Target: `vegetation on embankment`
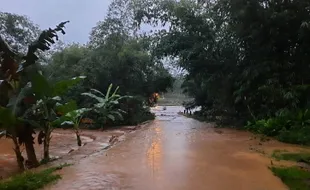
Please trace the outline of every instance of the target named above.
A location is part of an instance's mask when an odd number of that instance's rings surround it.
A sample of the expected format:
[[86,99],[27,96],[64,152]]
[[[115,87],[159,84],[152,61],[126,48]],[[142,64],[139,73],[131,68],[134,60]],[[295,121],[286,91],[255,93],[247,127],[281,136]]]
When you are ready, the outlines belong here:
[[50,183],[54,182],[62,178],[59,174],[55,174],[56,170],[61,170],[63,167],[70,166],[66,164],[60,166],[56,167],[49,168],[38,172],[31,171],[27,171],[0,182],[0,190],[34,190],[41,189],[46,185]]
[[272,155],[272,157],[276,159],[278,161],[284,160],[293,162],[295,166],[286,167],[282,166],[278,166],[272,165],[269,169],[284,182],[290,189],[291,190],[306,190],[310,189],[310,185],[309,181],[310,177],[310,169],[309,171],[310,165],[309,166],[310,160],[310,153],[308,152],[290,152],[286,150],[275,150]]
[[277,160],[285,160],[289,161],[300,162],[310,164],[310,153],[308,152],[289,152],[285,150],[275,150],[271,156]]
[[310,189],[310,185],[309,181],[310,177],[310,171],[304,170],[297,167],[290,167],[286,168],[280,167],[270,167],[271,171],[277,176],[288,186],[290,190],[308,190]]
[[277,116],[266,119],[257,120],[253,122],[249,122],[245,128],[255,133],[263,134],[272,137],[274,137],[280,141],[288,143],[298,144],[305,145],[310,145],[310,113],[308,109],[304,110],[292,111],[285,111],[278,113]]

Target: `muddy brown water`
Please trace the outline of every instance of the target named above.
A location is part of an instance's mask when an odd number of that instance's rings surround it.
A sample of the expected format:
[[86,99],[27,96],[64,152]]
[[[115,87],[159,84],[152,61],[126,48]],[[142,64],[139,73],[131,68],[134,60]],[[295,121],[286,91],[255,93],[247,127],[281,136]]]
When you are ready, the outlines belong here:
[[106,151],[102,152],[83,160],[71,167],[66,168],[61,171],[63,178],[56,185],[52,185],[46,188],[50,190],[62,189],[91,190],[97,190],[101,189],[112,190],[199,190],[283,190],[287,189],[280,179],[274,176],[268,168],[270,164],[270,159],[261,152],[271,152],[275,149],[284,149],[288,146],[292,149],[300,148],[283,144],[273,141],[265,143],[262,147],[257,140],[253,139],[249,133],[240,131],[225,129],[214,129],[211,124],[202,123],[192,119],[181,116],[177,114],[182,109],[179,107],[168,107],[164,112],[160,106],[154,110],[158,118],[144,128],[126,136],[126,140],[119,143],[114,147]]
[[60,181],[45,188],[47,190],[137,190],[255,190],[286,190],[287,188],[268,168],[271,162],[268,156],[276,149],[282,149],[298,151],[304,148],[271,141],[261,144],[259,140],[252,138],[251,134],[246,132],[227,129],[215,129],[212,124],[204,123],[176,114],[183,109],[179,107],[168,107],[164,112],[160,106],[152,110],[157,114],[157,119],[136,131],[125,135],[125,140],[118,143],[113,148],[90,153],[85,150],[95,146],[97,139],[84,146],[84,157],[72,166],[64,168],[59,172],[63,177]]
[[[77,150],[79,149],[74,132],[70,130],[55,130],[52,135],[50,150],[51,157],[55,158],[60,157],[66,155],[71,151]],[[14,174],[18,173],[18,168],[16,162],[15,155],[13,149],[13,143],[11,139],[5,138],[1,138],[0,141],[0,177],[5,178]],[[43,157],[43,146],[38,144],[35,139],[35,146],[37,157],[40,161]],[[89,143],[93,141],[93,139],[91,135],[87,136],[82,136],[81,138],[83,143]],[[26,158],[25,146],[21,146],[21,150],[24,157]]]

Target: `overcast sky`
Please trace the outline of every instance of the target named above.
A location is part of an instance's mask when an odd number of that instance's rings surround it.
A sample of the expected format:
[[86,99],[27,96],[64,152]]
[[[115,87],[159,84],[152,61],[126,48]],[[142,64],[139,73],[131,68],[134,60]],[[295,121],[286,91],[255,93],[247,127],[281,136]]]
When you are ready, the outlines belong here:
[[71,22],[66,25],[66,30],[67,34],[62,38],[64,42],[73,42],[86,43],[88,39],[91,28],[95,26],[98,21],[103,20],[107,12],[108,6],[112,0],[0,0],[0,11],[14,13],[28,16],[34,23],[39,25],[41,29],[44,29],[55,26],[59,23],[63,21],[69,20]]

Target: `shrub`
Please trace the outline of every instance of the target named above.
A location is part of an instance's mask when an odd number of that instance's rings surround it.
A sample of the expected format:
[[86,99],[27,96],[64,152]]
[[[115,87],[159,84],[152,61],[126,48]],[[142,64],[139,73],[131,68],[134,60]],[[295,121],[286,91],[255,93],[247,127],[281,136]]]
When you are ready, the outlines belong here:
[[283,168],[273,167],[271,168],[270,168],[274,174],[275,175],[279,177],[291,190],[306,190],[310,189],[309,180],[310,176],[310,172],[308,171],[303,170],[296,167]]
[[52,174],[59,168],[57,167],[53,168],[47,169],[37,173],[29,171],[23,173],[15,176],[6,181],[0,182],[0,189],[3,190],[33,190],[40,189],[46,185],[61,178],[61,176],[56,174]]
[[299,144],[307,145],[310,144],[310,112],[307,110],[299,110],[294,112],[290,112],[286,111],[279,114],[275,117],[267,119],[258,120],[254,122],[248,122],[246,128],[251,131],[256,133],[263,134],[268,136],[275,137],[279,140],[283,142]]

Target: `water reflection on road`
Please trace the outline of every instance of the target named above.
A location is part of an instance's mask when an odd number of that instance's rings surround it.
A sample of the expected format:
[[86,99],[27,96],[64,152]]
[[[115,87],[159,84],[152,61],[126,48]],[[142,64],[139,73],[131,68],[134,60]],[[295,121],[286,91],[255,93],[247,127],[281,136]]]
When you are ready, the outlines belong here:
[[155,172],[159,171],[162,164],[161,165],[162,159],[162,148],[160,136],[161,134],[161,128],[157,127],[155,128],[156,134],[155,138],[154,136],[153,139],[153,140],[147,151],[147,157],[148,163],[150,167],[153,172],[153,176],[155,176]]
[[249,134],[245,132],[224,129],[220,132],[213,128],[211,124],[202,123],[192,119],[186,118],[177,114],[182,109],[179,107],[168,107],[164,112],[160,106],[154,110],[158,118],[148,126],[127,136],[125,140],[109,150],[83,160],[71,167],[66,168],[62,171],[63,177],[55,186],[51,186],[46,189],[75,189],[82,190],[109,189],[142,190],[253,190],[282,190],[287,189],[280,180],[271,173],[267,167],[271,160],[249,150],[249,144],[254,142],[249,140]]

